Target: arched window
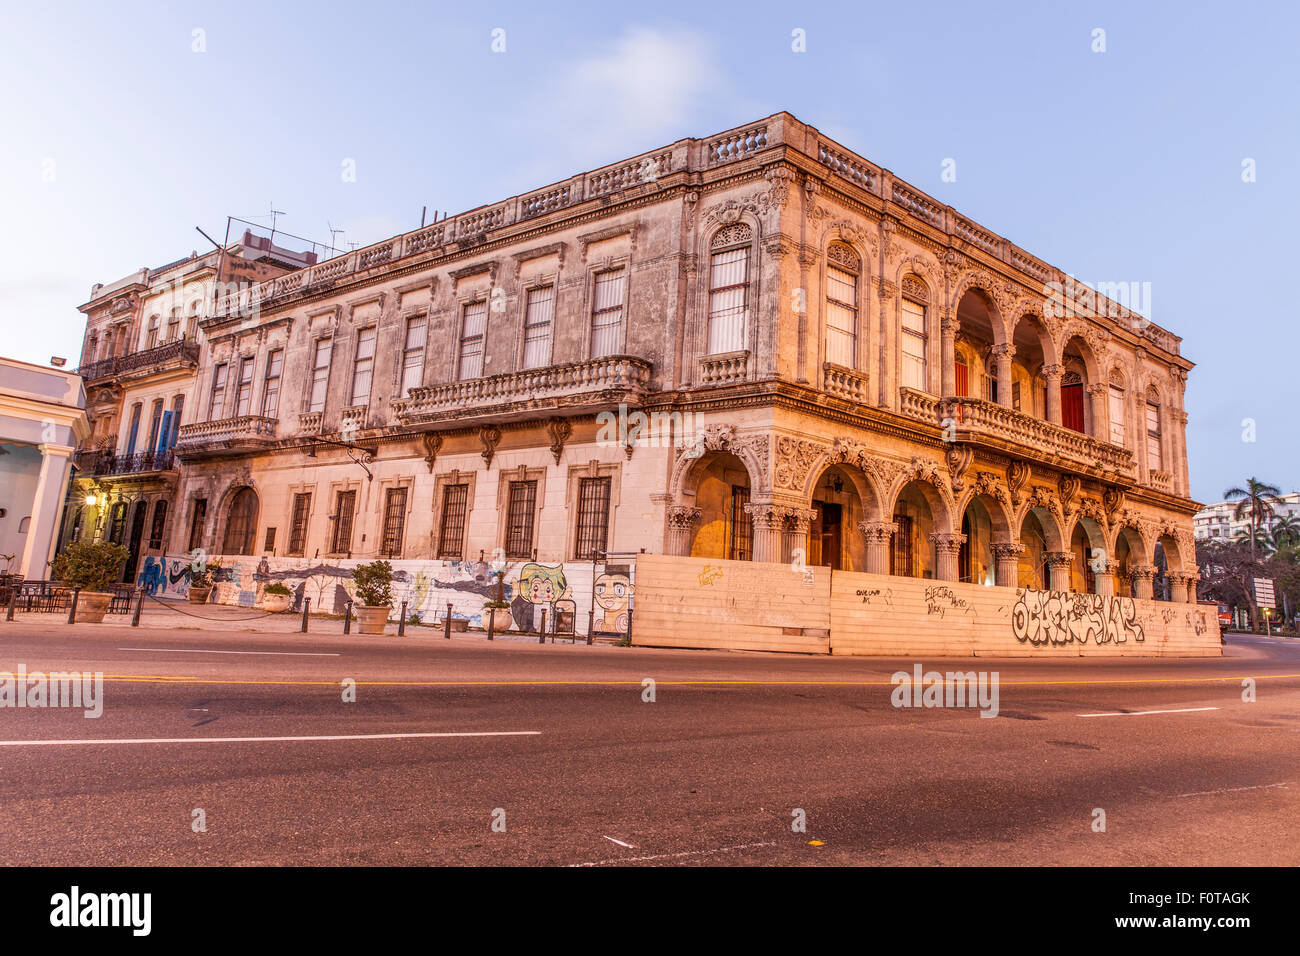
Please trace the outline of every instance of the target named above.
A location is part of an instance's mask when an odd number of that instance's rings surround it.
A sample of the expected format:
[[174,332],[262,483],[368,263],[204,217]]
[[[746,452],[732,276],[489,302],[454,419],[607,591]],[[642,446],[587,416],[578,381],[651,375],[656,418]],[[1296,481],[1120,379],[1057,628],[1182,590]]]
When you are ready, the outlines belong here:
[[1147,390],[1145,410],[1147,467],[1149,472],[1163,472],[1160,407],[1158,393],[1152,388]]
[[748,342],[748,266],[752,233],[748,225],[738,223],[719,230],[712,239],[709,280],[709,309],[707,339],[707,354],[717,354],[745,350]]
[[927,357],[928,345],[928,291],[925,285],[913,276],[905,276],[902,283],[900,350],[901,356],[901,385],[922,391],[928,391]]
[[1109,380],[1108,403],[1109,429],[1109,441],[1113,444],[1121,446],[1126,445],[1125,412],[1125,395],[1124,380],[1120,370],[1116,369],[1111,372]]
[[252,555],[258,508],[258,499],[256,493],[250,487],[244,487],[235,495],[230,504],[223,544],[222,553],[230,555]]
[[1084,406],[1084,383],[1082,374],[1074,369],[1068,369],[1063,373],[1060,388],[1061,400],[1062,423],[1065,427],[1086,434]]
[[166,499],[160,499],[155,503],[149,538],[149,548],[162,549],[168,508],[168,503]]
[[155,314],[149,320],[145,345],[145,349],[151,349],[155,347],[159,344],[158,340],[160,327],[160,316]]
[[860,259],[852,249],[840,242],[829,247],[826,286],[826,361],[849,369],[856,368],[857,329],[858,319],[857,293],[860,270]]
[[174,342],[180,338],[181,317],[178,309],[172,309],[169,319],[167,330],[167,342]]

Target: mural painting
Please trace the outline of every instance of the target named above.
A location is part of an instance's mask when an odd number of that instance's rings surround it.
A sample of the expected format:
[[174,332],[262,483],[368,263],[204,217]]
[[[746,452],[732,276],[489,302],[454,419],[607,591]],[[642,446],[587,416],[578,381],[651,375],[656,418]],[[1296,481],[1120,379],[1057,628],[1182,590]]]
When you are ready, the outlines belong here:
[[1052,644],[1087,643],[1090,637],[1096,645],[1125,643],[1131,639],[1139,643],[1145,640],[1144,628],[1137,618],[1137,608],[1133,598],[1080,593],[1040,591],[1021,589],[1012,612],[1012,631],[1018,642],[1034,645]]
[[595,603],[602,613],[598,621],[596,629],[601,632],[627,634],[630,628],[630,615],[629,610],[634,589],[629,575],[621,572],[614,573],[604,572],[597,577],[594,586]]

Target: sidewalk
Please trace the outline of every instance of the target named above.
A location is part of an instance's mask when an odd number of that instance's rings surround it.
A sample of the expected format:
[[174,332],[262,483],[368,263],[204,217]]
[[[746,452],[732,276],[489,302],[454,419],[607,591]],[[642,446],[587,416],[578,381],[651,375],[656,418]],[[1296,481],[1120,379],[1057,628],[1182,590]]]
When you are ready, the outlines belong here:
[[[254,608],[215,604],[193,605],[185,601],[145,598],[138,629],[222,631],[273,634],[301,634],[301,612],[289,610],[278,613],[270,613]],[[6,627],[12,628],[25,624],[48,626],[66,626],[67,610],[44,613],[15,610],[13,621],[6,623],[0,608],[0,636]],[[308,618],[308,634],[331,636],[344,634],[342,615],[310,614]],[[442,638],[445,633],[442,626],[408,625],[405,629],[405,637]],[[506,642],[539,643],[537,634],[496,633],[493,640]],[[100,625],[131,629],[131,614],[109,614]],[[452,638],[486,641],[486,632],[473,630],[459,631],[453,629]],[[385,636],[397,636],[397,621],[389,621]],[[350,634],[359,636],[358,623],[354,619]],[[556,643],[569,643],[569,636],[556,637]],[[576,643],[585,644],[585,636],[577,636]]]

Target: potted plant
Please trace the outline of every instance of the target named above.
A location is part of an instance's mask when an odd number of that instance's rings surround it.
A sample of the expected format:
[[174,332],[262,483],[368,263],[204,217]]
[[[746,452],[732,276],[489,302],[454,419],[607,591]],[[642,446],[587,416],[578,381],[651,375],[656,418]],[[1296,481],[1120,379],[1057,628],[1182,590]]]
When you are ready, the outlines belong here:
[[355,588],[354,609],[357,613],[360,634],[383,635],[392,604],[391,582],[392,578],[392,567],[388,561],[375,561],[368,564],[359,565],[352,571]]
[[287,609],[290,603],[291,593],[289,588],[281,582],[272,582],[264,587],[262,597],[262,609],[271,613],[278,613]]
[[101,623],[114,595],[107,588],[118,576],[124,563],[130,555],[129,549],[119,544],[102,542],[70,542],[52,563],[52,577],[70,587],[81,589],[76,610],[76,619],[89,623]]
[[[513,623],[509,602],[504,600],[504,579],[508,566],[503,565],[493,570],[496,578],[496,594],[494,599],[486,602],[483,607],[485,617],[491,617],[493,631],[499,633],[507,631],[512,627]],[[488,624],[485,619],[484,626]]]
[[190,567],[191,573],[188,595],[188,602],[194,604],[203,604],[207,602],[214,585],[216,572],[222,568],[219,561],[202,563],[197,562]]

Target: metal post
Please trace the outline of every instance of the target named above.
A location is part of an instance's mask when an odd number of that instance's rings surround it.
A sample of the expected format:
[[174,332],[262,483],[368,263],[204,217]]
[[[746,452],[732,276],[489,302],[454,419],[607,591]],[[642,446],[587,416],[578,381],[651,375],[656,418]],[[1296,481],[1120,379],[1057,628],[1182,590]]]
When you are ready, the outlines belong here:
[[401,603],[401,609],[397,636],[404,637],[408,603],[406,600]]
[[143,588],[137,588],[137,598],[131,621],[131,627],[138,627],[142,610],[143,602],[145,593]]
[[69,624],[73,624],[75,620],[76,609],[80,591],[81,590],[78,586],[73,592],[72,600],[70,604],[67,622]]
[[541,612],[541,622],[539,643],[544,644],[546,639],[547,609],[542,607]]
[[486,608],[485,610],[488,615],[487,640],[490,641],[494,640],[495,608]]
[[353,603],[352,601],[348,601],[345,606],[344,612],[344,619],[343,632],[345,635],[350,634],[350,626]]
[[594,619],[594,611],[589,611],[589,624],[587,634],[587,639],[586,641],[587,645],[592,645],[593,641]]
[[304,595],[302,608],[301,627],[301,633],[308,633],[308,616],[310,604],[310,597]]
[[6,612],[6,621],[13,621],[14,617],[16,599],[18,588],[16,583],[11,587],[9,600]]
[[452,604],[448,602],[444,620],[445,632],[445,638],[449,640],[451,639]]

